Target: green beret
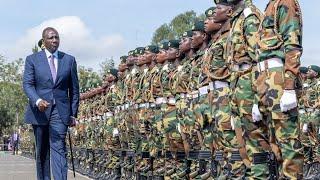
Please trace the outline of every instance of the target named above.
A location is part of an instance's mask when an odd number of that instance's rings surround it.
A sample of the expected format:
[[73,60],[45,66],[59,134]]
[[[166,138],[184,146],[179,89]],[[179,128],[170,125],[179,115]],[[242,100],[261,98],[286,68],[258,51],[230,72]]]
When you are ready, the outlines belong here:
[[109,74],[111,74],[117,78],[118,78],[118,70],[113,68],[111,69],[110,69],[106,72]]
[[120,59],[121,64],[122,63],[126,63],[127,57],[129,56],[121,56]]
[[217,4],[219,4],[228,5],[226,6],[234,5],[238,4],[241,0],[215,0],[213,1]]
[[304,74],[306,74],[308,72],[308,68],[306,67],[302,67],[302,65],[299,69],[300,72]]
[[184,32],[182,36],[183,37],[192,37],[193,34],[191,30]]
[[153,53],[158,53],[159,51],[159,47],[155,45],[150,45],[145,47],[145,51],[149,51]]
[[319,74],[320,74],[320,67],[315,65],[311,65],[310,64],[309,69],[311,69]]
[[211,7],[205,11],[206,18],[207,17],[212,17],[214,14],[214,10],[217,8],[215,7]]
[[135,49],[134,54],[135,55],[142,55],[144,52],[145,48],[143,47],[139,47]]
[[180,40],[170,40],[168,44],[169,49],[170,48],[173,48],[178,49],[179,48]]
[[192,26],[192,31],[200,31],[204,32],[204,21],[196,21],[194,24],[193,28]]
[[134,51],[136,50],[132,50],[128,52],[128,56],[133,56],[134,55]]
[[160,43],[159,48],[160,49],[168,50],[169,48],[168,43],[169,45],[169,41],[163,41],[165,42]]

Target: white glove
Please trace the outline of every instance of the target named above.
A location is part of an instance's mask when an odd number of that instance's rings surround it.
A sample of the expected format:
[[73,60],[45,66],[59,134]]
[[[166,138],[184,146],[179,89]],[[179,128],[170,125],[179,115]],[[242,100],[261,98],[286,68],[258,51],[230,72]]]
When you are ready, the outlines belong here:
[[280,107],[282,112],[287,112],[287,111],[295,108],[296,106],[297,108],[297,98],[295,90],[284,90],[283,94],[280,100]]
[[230,122],[231,120],[230,124],[231,123],[232,130],[235,130],[235,120],[233,116],[231,116]]
[[259,108],[257,104],[254,104],[252,108],[252,114],[253,122],[258,122],[262,120],[262,116],[260,112]]
[[308,131],[308,124],[306,123],[304,124],[303,125],[302,131],[305,133],[309,132]]
[[113,131],[113,137],[115,137],[119,135],[119,132],[117,128],[114,128]]

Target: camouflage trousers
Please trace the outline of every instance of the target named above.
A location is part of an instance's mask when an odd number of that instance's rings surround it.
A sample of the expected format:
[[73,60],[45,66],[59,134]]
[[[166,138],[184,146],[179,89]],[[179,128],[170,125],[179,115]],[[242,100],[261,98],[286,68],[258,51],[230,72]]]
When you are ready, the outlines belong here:
[[217,132],[217,135],[214,140],[217,147],[216,151],[223,151],[224,161],[220,161],[221,171],[219,174],[219,179],[229,178],[234,179],[240,179],[244,177],[245,167],[244,163],[241,161],[233,161],[231,158],[232,152],[238,151],[239,144],[237,141],[236,134],[234,130],[232,130],[231,121],[231,109],[230,100],[229,96],[231,91],[229,87],[225,87],[223,88],[215,89],[213,93],[214,97],[213,104],[214,102],[214,112],[215,128]]
[[164,139],[165,149],[169,151],[175,152],[180,151],[184,151],[183,141],[178,128],[179,122],[178,118],[177,117],[177,110],[176,105],[164,104],[161,107],[161,108],[163,112],[163,125]]
[[253,72],[249,71],[249,72],[243,74],[238,77],[232,89],[231,97],[232,109],[233,114],[235,117],[235,129],[238,141],[240,146],[239,150],[242,158],[247,167],[252,170],[246,172],[246,178],[251,179],[267,179],[269,174],[269,169],[267,163],[253,163],[253,156],[262,153],[271,152],[271,148],[268,141],[268,125],[262,121],[255,123],[252,118],[252,109],[255,96],[253,89],[253,84],[255,77]]
[[[199,136],[201,136],[200,142],[199,142],[201,146],[201,150],[208,151],[212,154],[214,149],[213,140],[213,134],[212,129],[213,131],[212,116],[212,99],[213,101],[212,93],[207,93],[209,94],[202,95],[199,97],[193,107],[194,114],[196,119],[196,122],[199,128],[200,132]],[[191,166],[191,172],[194,172],[195,170],[199,171],[198,175],[193,178],[196,179],[206,179],[213,178],[211,175],[211,159],[205,159],[207,160],[195,161],[193,162]]]
[[280,171],[280,177],[283,177],[293,179],[301,179],[303,171],[303,148],[300,141],[299,132],[299,127],[298,114],[297,109],[291,110],[287,112],[281,112],[280,105],[280,100],[283,94],[284,86],[284,75],[283,66],[278,68],[270,68],[266,71],[260,72],[257,79],[257,90],[260,101],[259,104],[261,110],[265,121],[269,120],[270,124],[270,142],[273,150],[277,157],[278,161],[280,164],[279,173]]

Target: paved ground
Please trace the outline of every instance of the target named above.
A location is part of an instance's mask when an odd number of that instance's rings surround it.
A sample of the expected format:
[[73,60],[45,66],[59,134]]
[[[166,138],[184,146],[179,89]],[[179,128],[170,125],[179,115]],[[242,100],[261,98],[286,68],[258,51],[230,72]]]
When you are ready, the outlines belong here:
[[[1,152],[0,150],[0,180],[36,180],[35,161],[21,156],[14,156],[9,153]],[[87,180],[90,178],[87,178],[79,174],[76,174],[76,180]],[[69,170],[68,179],[74,179],[73,177],[73,173]]]

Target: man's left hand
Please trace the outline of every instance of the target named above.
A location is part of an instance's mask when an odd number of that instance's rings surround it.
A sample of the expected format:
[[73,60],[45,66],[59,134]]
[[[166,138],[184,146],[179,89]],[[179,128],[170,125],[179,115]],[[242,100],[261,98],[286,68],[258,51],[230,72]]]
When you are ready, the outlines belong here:
[[71,117],[71,120],[70,127],[75,127],[77,125],[77,121],[75,117]]

